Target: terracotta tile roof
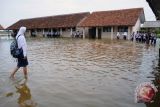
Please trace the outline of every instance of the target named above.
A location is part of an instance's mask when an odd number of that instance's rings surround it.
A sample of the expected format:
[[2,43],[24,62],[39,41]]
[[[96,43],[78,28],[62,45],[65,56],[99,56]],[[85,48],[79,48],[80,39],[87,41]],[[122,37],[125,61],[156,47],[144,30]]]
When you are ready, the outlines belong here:
[[5,29],[1,26],[3,25],[0,25],[0,30],[4,30]]
[[94,12],[90,15],[83,21],[78,25],[82,27],[83,27],[104,26],[118,26],[122,25],[131,26],[135,25],[136,22],[142,13],[143,12],[143,8],[135,8],[131,9],[127,9],[119,10],[106,11],[102,11]]
[[24,26],[28,28],[26,29],[42,28],[56,28],[71,27],[76,27],[77,25],[82,19],[90,14],[89,12],[83,12],[85,13],[80,13],[68,14],[62,15],[52,16],[44,17],[36,18],[28,19],[24,19],[20,20],[7,28],[8,29],[12,30],[17,29],[18,29],[22,26]]

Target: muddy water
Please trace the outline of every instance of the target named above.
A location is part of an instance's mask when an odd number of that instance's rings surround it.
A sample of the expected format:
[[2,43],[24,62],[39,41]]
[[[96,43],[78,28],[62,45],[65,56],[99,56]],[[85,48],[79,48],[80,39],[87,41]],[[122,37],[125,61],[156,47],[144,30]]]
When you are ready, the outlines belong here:
[[144,44],[137,43],[133,43],[128,41],[120,41],[100,40],[96,40],[68,39],[50,39],[44,38],[46,39],[35,38],[37,39],[27,39],[28,49],[28,54],[29,64],[28,68],[29,74],[29,78],[26,82],[24,79],[22,69],[16,75],[16,80],[11,80],[8,78],[12,69],[16,66],[16,60],[11,57],[9,51],[9,47],[11,40],[4,39],[0,39],[0,107],[17,107],[21,106],[32,107],[147,107],[156,107],[158,105],[157,101],[154,105],[138,104],[134,104],[134,90],[139,83],[148,81],[156,83],[157,79],[159,75],[158,58],[158,47],[148,46]]

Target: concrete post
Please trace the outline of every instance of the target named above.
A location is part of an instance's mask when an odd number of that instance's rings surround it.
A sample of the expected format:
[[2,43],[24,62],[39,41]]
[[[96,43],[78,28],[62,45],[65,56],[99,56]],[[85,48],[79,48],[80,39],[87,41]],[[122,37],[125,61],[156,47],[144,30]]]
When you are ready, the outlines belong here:
[[128,40],[132,39],[131,38],[130,35],[131,37],[131,27],[128,27],[128,33],[127,37],[128,35]]
[[63,32],[62,31],[62,27],[60,30],[60,36],[62,36]]
[[9,30],[7,30],[8,34],[8,37],[10,37]]
[[96,27],[96,38],[98,38],[98,27]]
[[111,27],[111,40],[113,40],[113,27]]
[[39,36],[37,34],[37,30],[35,28],[35,36]]
[[53,34],[53,29],[51,29],[50,37],[51,36],[52,38]]
[[31,30],[28,30],[28,36],[31,37]]
[[43,37],[45,37],[44,30],[43,28],[42,33]]
[[73,30],[72,27],[70,32],[71,38],[73,34]]
[[83,29],[83,39],[85,39],[85,26]]

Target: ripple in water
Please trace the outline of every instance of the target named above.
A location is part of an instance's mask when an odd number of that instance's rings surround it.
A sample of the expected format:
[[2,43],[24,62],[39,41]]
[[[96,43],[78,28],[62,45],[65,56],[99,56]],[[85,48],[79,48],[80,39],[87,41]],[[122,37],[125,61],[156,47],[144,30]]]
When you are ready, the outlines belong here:
[[[148,47],[144,44],[133,43],[128,41],[124,41],[96,40],[92,40],[70,39],[60,38],[56,39],[40,38],[34,39],[27,39],[28,48],[29,70],[29,79],[26,84],[21,84],[21,79],[23,80],[22,76],[22,72],[18,72],[16,76],[18,79],[16,84],[12,81],[8,79],[10,73],[13,67],[16,66],[16,62],[14,60],[10,55],[9,51],[9,47],[11,40],[0,40],[0,103],[0,107],[16,107],[21,104],[27,104],[31,107],[49,107],[53,106],[66,107],[113,107],[117,106],[120,107],[145,107],[145,104],[134,104],[134,90],[137,85],[142,82],[149,81],[157,81],[159,74],[159,68],[154,65],[158,65],[157,58],[157,47],[148,46]],[[24,96],[22,93],[26,91],[29,93]],[[15,88],[18,85],[22,85],[20,89]],[[150,107],[155,107],[151,105],[150,105]]]

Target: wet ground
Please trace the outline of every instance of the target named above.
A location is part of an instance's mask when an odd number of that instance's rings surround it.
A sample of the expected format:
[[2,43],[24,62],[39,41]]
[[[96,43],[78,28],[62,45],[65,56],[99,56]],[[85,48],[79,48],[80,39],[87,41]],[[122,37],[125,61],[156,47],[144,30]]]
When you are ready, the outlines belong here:
[[9,50],[10,44],[12,40],[3,38],[0,41],[0,107],[68,107],[158,107],[160,95],[158,93],[153,104],[134,103],[134,91],[137,85],[143,82],[153,82],[157,86],[159,85],[160,71],[158,64],[158,47],[148,46],[144,44],[121,40],[117,41],[103,40],[90,40],[86,39],[84,40],[80,39],[54,38],[49,39],[47,38],[33,38],[27,40],[28,48],[28,56],[29,64],[28,69],[29,73],[29,77],[27,81],[23,78],[23,73],[21,69],[16,75],[16,79],[14,80],[8,79],[12,69],[16,66],[16,60],[11,57]]

